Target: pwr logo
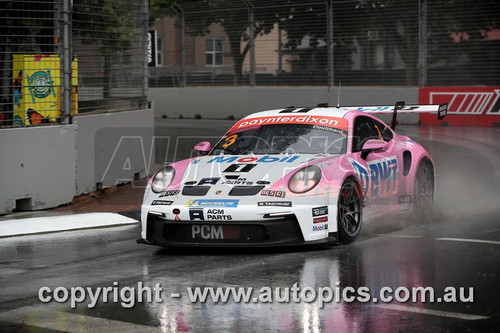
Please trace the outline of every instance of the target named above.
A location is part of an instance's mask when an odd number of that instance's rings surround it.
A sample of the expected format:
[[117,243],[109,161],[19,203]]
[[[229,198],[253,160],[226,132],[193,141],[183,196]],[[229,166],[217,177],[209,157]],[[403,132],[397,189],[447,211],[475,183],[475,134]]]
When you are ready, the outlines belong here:
[[500,115],[500,89],[495,89],[491,91],[443,91],[431,92],[429,96],[430,99],[429,104],[437,104],[444,100],[448,102],[448,111],[450,114],[473,115]]

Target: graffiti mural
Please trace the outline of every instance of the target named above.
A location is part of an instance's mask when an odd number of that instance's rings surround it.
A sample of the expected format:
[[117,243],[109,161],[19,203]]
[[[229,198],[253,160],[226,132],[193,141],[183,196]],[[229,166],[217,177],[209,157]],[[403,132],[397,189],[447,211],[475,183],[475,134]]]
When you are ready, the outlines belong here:
[[[60,104],[61,92],[60,59],[58,55],[29,55],[17,54],[13,56],[13,98],[14,110],[13,121],[15,126],[32,125],[48,123],[57,123],[61,114],[61,102]],[[73,114],[77,114],[77,62],[75,58],[72,65],[72,95],[73,101],[72,110]]]

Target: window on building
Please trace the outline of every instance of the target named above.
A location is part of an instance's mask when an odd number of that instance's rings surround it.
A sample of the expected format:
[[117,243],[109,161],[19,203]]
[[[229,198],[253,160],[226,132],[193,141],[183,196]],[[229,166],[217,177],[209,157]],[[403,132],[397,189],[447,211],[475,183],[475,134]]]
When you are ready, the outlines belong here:
[[157,55],[157,66],[162,66],[163,64],[163,38],[158,36],[157,39],[157,45],[156,49]]
[[224,66],[224,39],[220,38],[207,38],[205,42],[206,46],[206,66]]

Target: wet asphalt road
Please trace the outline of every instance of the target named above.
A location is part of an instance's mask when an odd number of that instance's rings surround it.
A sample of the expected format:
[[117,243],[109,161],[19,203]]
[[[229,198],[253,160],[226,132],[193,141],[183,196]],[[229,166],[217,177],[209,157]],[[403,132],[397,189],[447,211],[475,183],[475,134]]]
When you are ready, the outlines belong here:
[[[67,331],[178,332],[259,332],[272,331],[295,332],[460,332],[497,331],[500,324],[500,218],[500,146],[500,129],[457,129],[406,126],[399,130],[423,143],[435,159],[437,176],[437,210],[427,220],[414,223],[395,221],[374,221],[364,226],[362,237],[355,244],[321,249],[290,249],[266,251],[241,250],[171,251],[134,243],[140,232],[139,226],[131,226],[0,239],[0,331],[52,332]],[[368,287],[372,297],[395,295],[384,291],[391,288],[433,287],[436,297],[452,296],[447,287],[457,288],[456,302],[393,302],[333,301],[322,303],[306,300],[314,292],[326,287],[352,297],[349,288]],[[109,300],[105,303],[101,297],[94,308],[88,308],[90,297],[72,309],[69,301],[42,303],[38,296],[41,287],[79,287],[110,287]],[[188,289],[197,287],[254,287],[250,303],[234,302],[190,301]],[[127,287],[138,287],[139,282],[152,290],[152,300],[126,308],[131,302],[126,293],[114,303],[112,287],[119,293]],[[262,287],[282,294],[287,290],[293,293],[293,285],[301,288],[297,295],[306,289],[305,300],[273,301],[264,297],[258,302],[252,301]],[[208,135],[192,129],[191,120],[178,123],[160,119],[157,131],[179,136],[194,130],[199,135]],[[222,122],[210,127],[223,132],[231,122]],[[164,288],[157,295],[162,300],[154,299],[154,286]],[[399,296],[406,296],[402,288]]]

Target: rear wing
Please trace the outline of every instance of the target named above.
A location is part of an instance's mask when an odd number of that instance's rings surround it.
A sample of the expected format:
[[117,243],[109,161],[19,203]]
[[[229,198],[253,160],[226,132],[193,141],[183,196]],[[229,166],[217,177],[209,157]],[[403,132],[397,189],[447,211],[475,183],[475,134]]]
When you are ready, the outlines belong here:
[[373,114],[393,114],[391,125],[391,127],[394,131],[396,125],[397,115],[399,112],[403,114],[412,113],[428,113],[432,114],[436,113],[438,120],[442,120],[447,114],[447,103],[443,104],[414,105],[405,105],[405,101],[396,102],[394,106],[370,106],[360,107],[355,110]]

